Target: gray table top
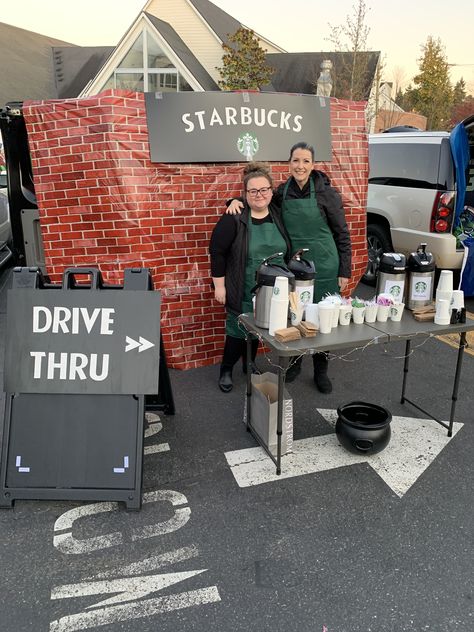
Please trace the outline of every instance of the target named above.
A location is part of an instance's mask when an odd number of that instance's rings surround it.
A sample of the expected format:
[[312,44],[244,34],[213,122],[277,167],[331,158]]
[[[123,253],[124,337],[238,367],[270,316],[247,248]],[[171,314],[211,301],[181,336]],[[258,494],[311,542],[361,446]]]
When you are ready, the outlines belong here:
[[401,322],[388,321],[384,323],[358,324],[351,323],[344,326],[339,325],[328,334],[319,333],[313,338],[304,338],[286,343],[278,342],[274,336],[270,336],[268,329],[263,329],[255,325],[253,314],[249,313],[240,315],[239,320],[248,331],[258,336],[260,340],[278,353],[282,357],[314,353],[318,351],[330,351],[387,342],[392,342],[398,339],[407,339],[422,335],[426,336],[460,332],[474,330],[474,320],[468,318],[466,324],[444,325],[446,326],[436,325],[433,321],[423,322],[416,321],[411,312],[407,311],[403,314]]

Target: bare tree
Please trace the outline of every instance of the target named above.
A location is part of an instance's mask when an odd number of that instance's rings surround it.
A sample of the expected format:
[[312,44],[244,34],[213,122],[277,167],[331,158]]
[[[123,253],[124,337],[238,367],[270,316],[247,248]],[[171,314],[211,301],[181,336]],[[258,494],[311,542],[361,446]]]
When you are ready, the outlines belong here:
[[349,53],[339,57],[338,63],[335,69],[335,81],[337,85],[337,96],[353,100],[366,99],[366,87],[369,70],[368,65],[368,56],[364,54],[367,50],[367,41],[370,30],[366,23],[367,9],[365,0],[358,0],[352,8],[352,13],[346,17],[346,23],[335,27],[329,23],[330,35],[326,39],[334,45],[336,51]]

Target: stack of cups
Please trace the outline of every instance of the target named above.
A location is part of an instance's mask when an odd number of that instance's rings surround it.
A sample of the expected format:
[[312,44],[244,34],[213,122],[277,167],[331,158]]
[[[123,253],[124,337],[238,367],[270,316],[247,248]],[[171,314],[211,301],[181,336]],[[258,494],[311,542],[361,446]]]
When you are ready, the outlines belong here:
[[450,324],[450,302],[444,299],[440,299],[436,298],[436,310],[434,319],[434,323],[440,325],[446,325]]
[[276,330],[282,329],[287,327],[288,319],[288,304],[289,300],[288,277],[276,276],[270,305],[269,326],[269,334],[273,336]]
[[441,270],[440,275],[436,291],[436,308],[439,300],[443,300],[448,302],[449,312],[451,309],[451,305],[453,297],[453,272],[450,270]]

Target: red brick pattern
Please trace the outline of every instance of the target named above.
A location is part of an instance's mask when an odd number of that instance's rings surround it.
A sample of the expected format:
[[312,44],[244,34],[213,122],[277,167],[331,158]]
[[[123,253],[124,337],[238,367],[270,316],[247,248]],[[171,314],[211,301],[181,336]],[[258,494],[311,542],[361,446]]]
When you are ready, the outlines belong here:
[[[121,283],[124,268],[144,266],[151,269],[156,289],[162,292],[162,330],[168,365],[173,368],[186,369],[215,363],[221,359],[224,336],[224,310],[214,302],[209,273],[208,244],[211,232],[222,211],[224,200],[241,193],[242,164],[156,164],[150,162],[144,99],[143,94],[120,91],[107,91],[97,96],[59,101],[30,102],[24,106],[48,273],[53,282],[59,282],[65,267],[98,265],[108,283]],[[320,165],[342,194],[353,243],[353,289],[366,265],[365,216],[368,156],[364,116],[364,104],[331,99],[331,121],[333,141],[333,162]],[[271,163],[276,185],[288,176],[288,166],[284,163]]]

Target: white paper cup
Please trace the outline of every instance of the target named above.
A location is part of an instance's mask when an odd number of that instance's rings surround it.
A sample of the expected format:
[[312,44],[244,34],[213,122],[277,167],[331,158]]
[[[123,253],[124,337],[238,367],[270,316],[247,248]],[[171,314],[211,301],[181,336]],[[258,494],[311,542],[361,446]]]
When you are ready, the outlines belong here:
[[339,324],[342,325],[349,325],[349,324],[351,320],[352,306],[350,305],[340,305],[339,308]]
[[378,309],[378,305],[376,304],[365,305],[365,322],[370,323],[376,322],[376,318]]
[[434,323],[440,325],[446,325],[450,324],[450,303],[446,300],[437,298],[436,303],[436,311],[434,319]]
[[319,327],[319,316],[318,312],[319,308],[318,304],[312,303],[305,306],[305,320],[312,323],[317,327]]
[[318,305],[319,325],[319,332],[322,334],[326,334],[330,333],[332,328],[333,306],[329,303],[320,302]]
[[378,305],[377,315],[376,320],[379,322],[386,322],[390,313],[390,310],[391,306],[389,305]]
[[275,279],[273,290],[273,296],[275,296],[280,300],[288,300],[288,277],[278,276]]
[[405,304],[401,303],[397,303],[399,304],[393,304],[390,308],[390,319],[395,322],[397,322],[401,321],[402,315],[404,310]]
[[332,328],[334,328],[338,326],[339,322],[339,311],[340,305],[333,304],[332,307],[333,308],[332,315],[332,320],[331,324]]
[[363,307],[358,307],[352,306],[352,318],[354,323],[357,324],[363,324],[364,322],[365,306]]
[[437,290],[446,291],[453,291],[453,270],[442,270],[440,273],[439,282],[438,280]]
[[464,308],[464,292],[461,290],[454,290],[452,294],[452,298],[451,307],[458,310]]
[[301,322],[303,314],[303,307],[298,305],[296,309],[296,311],[294,311],[290,307],[290,321],[292,326],[296,326],[297,325]]
[[438,290],[437,288],[435,299],[436,301],[440,300],[444,300],[448,302],[449,304],[449,308],[451,311],[453,299],[453,291],[445,290]]

